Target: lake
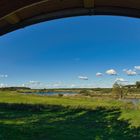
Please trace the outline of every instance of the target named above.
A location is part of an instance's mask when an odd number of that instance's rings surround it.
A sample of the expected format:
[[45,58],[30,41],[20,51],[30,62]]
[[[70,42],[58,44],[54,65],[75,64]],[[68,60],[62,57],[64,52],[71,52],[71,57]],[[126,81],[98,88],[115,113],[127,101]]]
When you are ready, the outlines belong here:
[[35,92],[34,94],[49,95],[53,95],[64,94],[72,95],[73,94],[78,94],[75,92]]

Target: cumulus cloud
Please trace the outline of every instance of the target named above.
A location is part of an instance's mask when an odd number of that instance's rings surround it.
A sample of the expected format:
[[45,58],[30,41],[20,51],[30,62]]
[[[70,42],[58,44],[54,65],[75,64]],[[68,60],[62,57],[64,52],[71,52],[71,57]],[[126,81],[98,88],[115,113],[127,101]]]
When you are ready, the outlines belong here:
[[97,77],[102,77],[103,75],[103,74],[99,72],[97,73],[96,74]]
[[135,70],[140,70],[140,66],[135,66],[135,68],[134,66]]
[[88,77],[86,76],[79,76],[78,78],[81,80],[88,80]]
[[111,75],[117,75],[117,72],[113,69],[109,69],[111,70],[107,70],[106,73],[106,74]]
[[119,82],[128,82],[128,81],[122,78],[116,78],[116,80],[114,81]]
[[137,72],[133,70],[130,69],[128,70],[123,71],[129,76],[136,76],[137,74]]

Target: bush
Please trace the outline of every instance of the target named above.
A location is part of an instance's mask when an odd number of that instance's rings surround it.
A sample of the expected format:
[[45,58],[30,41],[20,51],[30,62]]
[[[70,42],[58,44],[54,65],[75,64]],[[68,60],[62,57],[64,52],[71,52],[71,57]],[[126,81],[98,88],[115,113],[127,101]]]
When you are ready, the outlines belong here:
[[85,96],[89,96],[90,94],[88,90],[81,90],[79,93]]
[[59,93],[58,95],[59,97],[63,97],[63,94]]

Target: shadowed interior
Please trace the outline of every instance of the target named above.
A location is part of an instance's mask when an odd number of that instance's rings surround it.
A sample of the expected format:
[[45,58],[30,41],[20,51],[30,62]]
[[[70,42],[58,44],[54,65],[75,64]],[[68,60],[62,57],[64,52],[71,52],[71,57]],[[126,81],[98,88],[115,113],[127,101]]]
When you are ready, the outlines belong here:
[[2,35],[20,28],[41,22],[61,18],[74,16],[87,15],[119,15],[121,16],[140,17],[140,1],[136,0],[27,0],[13,0],[12,2],[9,0],[1,0],[0,3],[0,35]]

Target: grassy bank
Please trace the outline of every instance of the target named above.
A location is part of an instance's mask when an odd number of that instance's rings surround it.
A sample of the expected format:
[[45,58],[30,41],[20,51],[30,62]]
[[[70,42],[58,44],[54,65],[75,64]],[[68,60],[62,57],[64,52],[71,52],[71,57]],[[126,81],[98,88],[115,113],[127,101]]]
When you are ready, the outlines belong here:
[[[123,108],[132,109],[136,107],[133,104],[129,103],[125,103],[121,101],[113,99],[102,97],[104,98],[96,98],[81,96],[71,96],[65,97],[51,96],[47,96],[32,94],[21,94],[14,92],[0,92],[0,103],[11,103],[34,104],[52,105],[60,105],[65,107],[68,106],[75,107],[80,107],[84,108],[93,109],[98,107],[113,108]],[[139,106],[138,107],[139,109]]]
[[130,103],[125,103],[120,101],[116,101],[111,99],[96,98],[74,97],[51,97],[35,95],[29,95],[19,94],[12,92],[1,92],[0,95],[0,140],[62,140],[98,140],[107,140],[105,139],[114,140],[135,140],[140,139],[140,113],[139,104],[137,107]]

